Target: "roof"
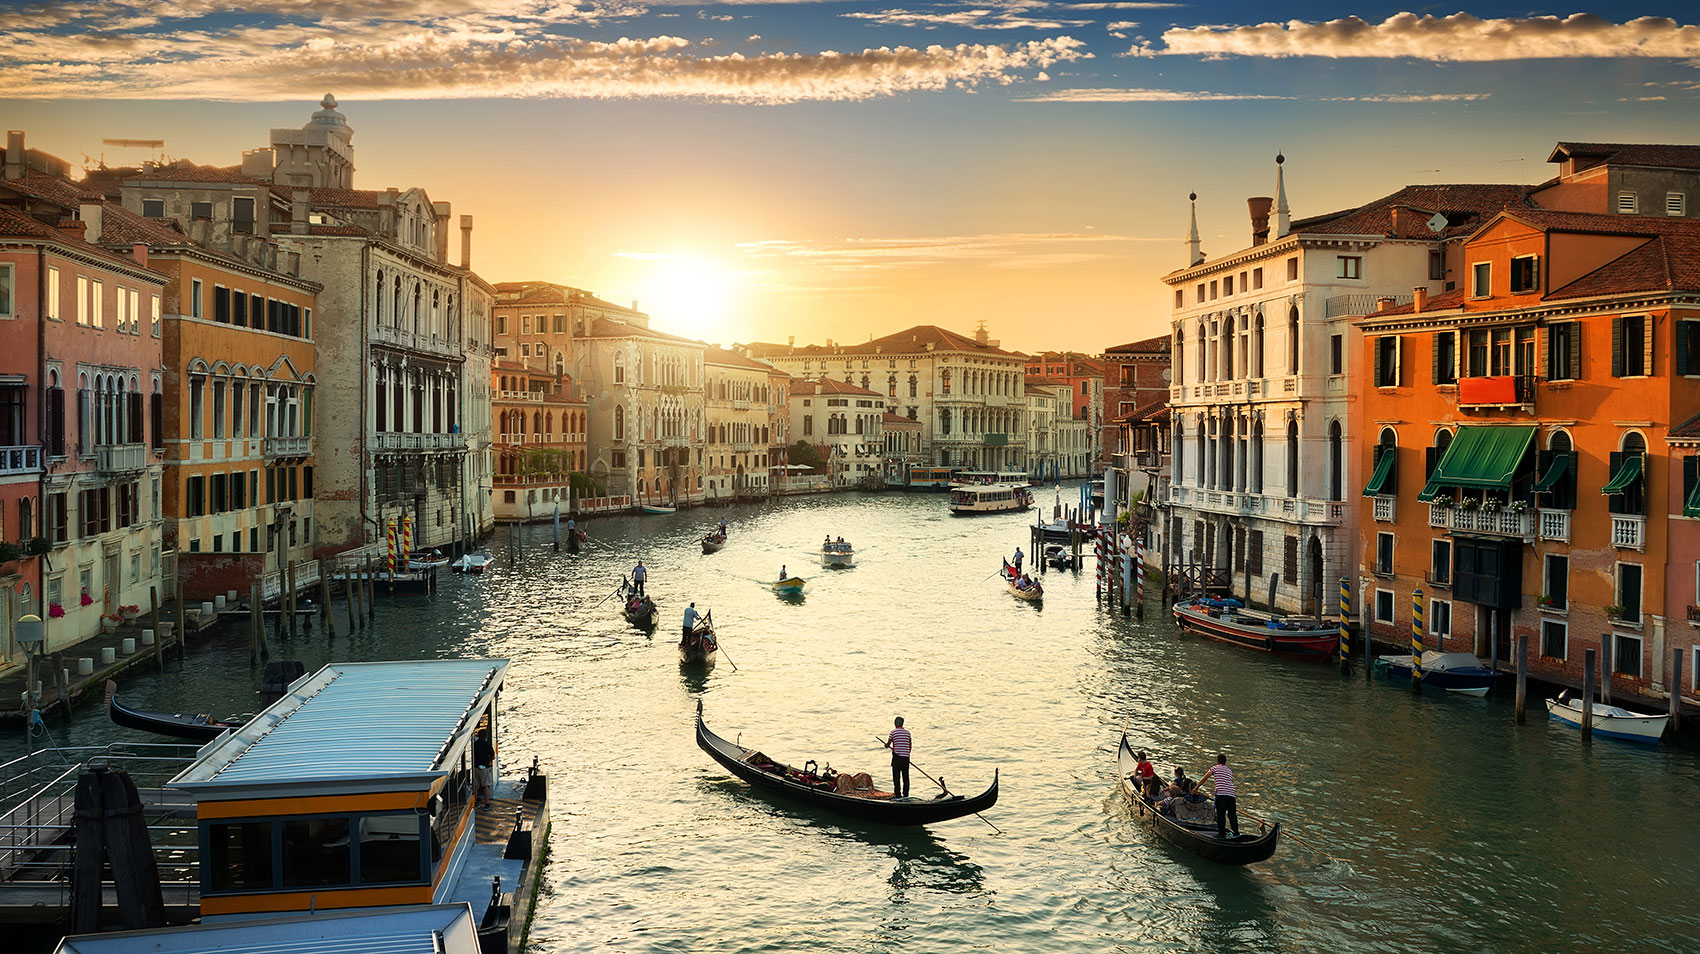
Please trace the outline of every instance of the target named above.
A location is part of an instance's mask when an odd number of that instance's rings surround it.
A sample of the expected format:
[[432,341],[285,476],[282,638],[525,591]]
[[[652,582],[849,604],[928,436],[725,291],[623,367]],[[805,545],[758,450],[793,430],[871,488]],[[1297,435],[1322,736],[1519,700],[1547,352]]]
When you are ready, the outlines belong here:
[[1537,187],[1523,184],[1435,184],[1406,186],[1398,191],[1355,208],[1292,221],[1290,233],[1306,234],[1394,235],[1394,209],[1403,207],[1430,214],[1441,213],[1448,223],[1439,233],[1431,233],[1426,227],[1419,229],[1423,237],[1441,238],[1472,232],[1488,219],[1506,208],[1530,208],[1529,194]]
[[886,411],[882,415],[882,424],[887,427],[894,426],[912,426],[918,429],[921,427],[921,422],[917,420],[911,419],[905,416]]
[[587,337],[638,337],[669,341],[701,347],[705,346],[701,341],[641,327],[619,320],[598,316],[592,323]]
[[147,170],[125,179],[125,183],[159,181],[221,183],[260,186],[271,186],[270,181],[242,174],[239,167],[219,167],[186,165]]
[[1167,397],[1162,397],[1147,402],[1137,407],[1133,412],[1118,419],[1117,423],[1129,424],[1142,423],[1160,424],[1168,420],[1170,413],[1169,403]]
[[1167,353],[1172,350],[1172,341],[1167,335],[1162,335],[1104,349],[1106,354],[1148,354]]
[[238,950],[246,954],[294,954],[305,951],[321,954],[474,954],[478,949],[477,927],[470,906],[464,902],[456,904],[408,905],[344,911],[320,911],[316,913],[64,937],[54,954],[224,954]]
[[1637,144],[1569,142],[1559,141],[1549,156],[1547,162],[1559,162],[1569,158],[1591,158],[1618,165],[1694,169],[1700,169],[1700,145],[1680,144]]
[[80,253],[103,259],[110,265],[153,275],[163,284],[168,278],[143,265],[127,254],[117,253],[87,242],[79,232],[46,224],[33,217],[13,208],[0,206],[0,236],[55,242],[74,248]]
[[1700,440],[1700,413],[1681,424],[1669,429],[1667,437],[1672,438],[1690,440]]
[[153,246],[188,245],[193,244],[174,219],[166,218],[146,218],[135,214],[114,203],[106,202],[103,206],[100,245],[130,245],[141,243]]
[[749,357],[727,349],[708,344],[705,348],[704,363],[726,366],[740,367],[759,370],[765,372],[774,370],[770,364]]
[[846,395],[882,398],[877,392],[844,382],[826,378],[820,379],[802,379],[794,380],[790,388],[790,395],[795,396],[808,396],[817,394],[830,395]]
[[[309,202],[312,207],[346,209],[376,209],[380,207],[382,198],[388,194],[387,190],[367,190],[314,187],[308,187]],[[270,188],[273,194],[286,201],[291,201],[296,187],[287,185],[275,185]]]
[[266,797],[255,789],[279,789],[294,797],[316,794],[422,789],[447,772],[443,766],[463,749],[474,727],[466,724],[500,688],[509,663],[499,658],[331,664],[295,684],[286,695],[242,727],[205,746],[197,760],[169,783],[201,798]]
[[0,180],[0,188],[51,201],[72,209],[77,208],[82,202],[95,201],[103,198],[100,193],[61,177],[27,168],[20,178]]
[[929,350],[938,351],[956,351],[1014,357],[1022,356],[935,325],[918,325],[886,336],[855,344],[813,345],[795,346],[753,341],[747,346],[753,355],[764,357],[842,355],[894,355],[925,352]]

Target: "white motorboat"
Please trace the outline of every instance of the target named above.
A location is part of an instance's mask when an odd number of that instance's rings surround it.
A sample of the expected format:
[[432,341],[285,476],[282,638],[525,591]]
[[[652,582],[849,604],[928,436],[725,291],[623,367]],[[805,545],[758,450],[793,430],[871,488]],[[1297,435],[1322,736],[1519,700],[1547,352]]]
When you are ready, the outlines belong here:
[[[1669,720],[1668,715],[1652,715],[1632,712],[1617,706],[1596,702],[1592,706],[1592,731],[1605,736],[1639,742],[1656,744],[1663,735]],[[1562,695],[1556,699],[1549,699],[1546,704],[1550,715],[1553,719],[1580,730],[1583,715],[1582,702],[1576,699],[1567,699]]]
[[853,557],[854,553],[852,544],[841,540],[824,543],[822,549],[822,556],[823,564],[828,567],[848,567],[853,565]]
[[451,564],[451,569],[455,572],[481,574],[485,568],[494,562],[494,558],[485,552],[467,554]]

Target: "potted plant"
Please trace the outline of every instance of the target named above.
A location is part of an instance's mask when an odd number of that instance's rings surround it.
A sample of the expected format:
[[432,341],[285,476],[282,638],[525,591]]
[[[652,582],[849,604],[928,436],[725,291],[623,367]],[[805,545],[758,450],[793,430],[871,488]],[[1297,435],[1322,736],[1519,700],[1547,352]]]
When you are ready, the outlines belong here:
[[17,545],[8,542],[0,541],[0,564],[8,563],[20,559],[23,555],[23,549]]
[[1545,607],[1553,607],[1557,606],[1557,601],[1549,594],[1542,594],[1538,599],[1538,605]]
[[125,604],[120,606],[118,611],[122,618],[126,622],[133,622],[140,614],[140,609],[138,604]]
[[1625,619],[1626,607],[1620,604],[1613,604],[1605,607],[1604,610],[1607,616],[1613,619]]
[[123,617],[118,613],[103,613],[100,618],[101,631],[108,634],[115,633],[119,624],[123,621]]
[[50,603],[48,610],[48,614],[50,618],[63,618],[65,615],[65,608],[59,603]]
[[93,604],[92,596],[87,591],[83,591],[80,595],[80,605],[85,607]]
[[1485,513],[1495,513],[1499,511],[1502,505],[1499,500],[1492,498],[1488,498],[1481,503],[1481,510]]
[[1431,502],[1431,506],[1445,510],[1451,509],[1455,505],[1455,500],[1448,495],[1443,497],[1437,497]]
[[1510,503],[1507,509],[1510,513],[1520,515],[1527,512],[1528,506],[1526,502],[1520,500]]
[[1478,502],[1475,498],[1465,497],[1458,502],[1457,508],[1461,511],[1467,512],[1476,510]]
[[26,554],[30,556],[38,556],[45,555],[51,551],[52,543],[47,537],[37,536],[24,543],[23,547]]

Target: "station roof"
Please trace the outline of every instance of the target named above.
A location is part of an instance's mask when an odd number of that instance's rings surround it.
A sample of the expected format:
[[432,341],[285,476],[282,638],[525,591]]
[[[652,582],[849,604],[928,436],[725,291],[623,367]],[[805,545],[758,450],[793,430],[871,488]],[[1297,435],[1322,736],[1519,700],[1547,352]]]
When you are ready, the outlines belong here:
[[476,925],[469,905],[464,903],[385,907],[343,912],[318,912],[314,914],[65,937],[54,954],[227,954],[238,951],[247,954],[370,954],[377,951],[396,954],[469,954],[478,950]]
[[301,797],[309,795],[428,789],[469,743],[480,714],[502,685],[509,662],[497,658],[331,664],[294,684],[286,695],[242,727],[208,744],[191,766],[171,781],[170,786],[192,792],[199,799]]

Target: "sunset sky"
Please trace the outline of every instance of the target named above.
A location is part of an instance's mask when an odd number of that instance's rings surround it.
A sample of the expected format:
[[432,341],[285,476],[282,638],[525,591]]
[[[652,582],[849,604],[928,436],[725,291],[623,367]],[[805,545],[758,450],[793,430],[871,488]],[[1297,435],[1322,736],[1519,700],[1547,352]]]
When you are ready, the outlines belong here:
[[716,341],[862,339],[926,321],[968,332],[982,319],[1007,348],[1096,350],[1167,330],[1162,274],[1183,263],[1188,191],[1197,191],[1205,250],[1213,256],[1249,244],[1246,197],[1272,193],[1276,151],[1285,152],[1289,200],[1296,217],[1354,205],[1414,182],[1533,182],[1551,175],[1544,161],[1556,140],[1700,142],[1700,16],[1691,2],[1582,13],[1489,3],[1460,8],[1328,3],[1000,2],[675,2],[650,0],[57,0],[0,7],[0,112],[35,147],[71,160],[129,164],[149,156],[101,145],[102,138],[164,139],[169,157],[230,166],[277,127],[300,127],[329,91],[354,127],[358,188],[418,187],[477,220],[474,266],[487,280],[559,280],[650,311],[658,328]]

